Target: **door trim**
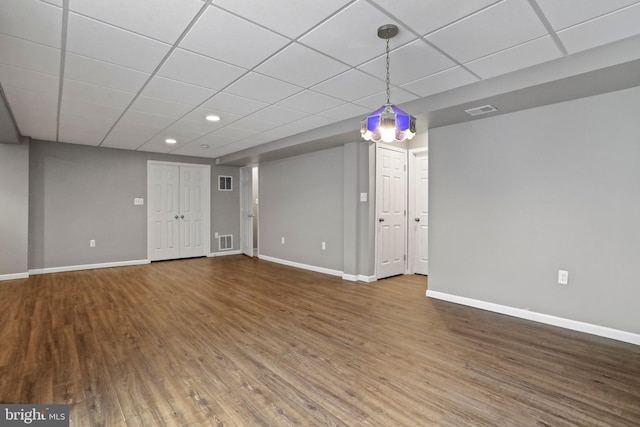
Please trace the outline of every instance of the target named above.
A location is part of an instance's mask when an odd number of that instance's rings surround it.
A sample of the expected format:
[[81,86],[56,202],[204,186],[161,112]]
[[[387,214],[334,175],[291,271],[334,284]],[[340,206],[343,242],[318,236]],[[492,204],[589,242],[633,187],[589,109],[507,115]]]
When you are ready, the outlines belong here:
[[210,234],[211,206],[211,165],[205,164],[195,164],[189,163],[147,160],[147,193],[146,197],[147,211],[147,260],[151,260],[151,255],[152,237],[149,229],[149,225],[151,214],[150,210],[152,205],[148,197],[152,194],[151,187],[151,183],[149,171],[151,165],[180,166],[200,168],[204,170],[203,195],[202,205],[203,207],[203,217],[202,237],[204,245],[204,252],[203,256],[209,256],[211,253],[211,238]]

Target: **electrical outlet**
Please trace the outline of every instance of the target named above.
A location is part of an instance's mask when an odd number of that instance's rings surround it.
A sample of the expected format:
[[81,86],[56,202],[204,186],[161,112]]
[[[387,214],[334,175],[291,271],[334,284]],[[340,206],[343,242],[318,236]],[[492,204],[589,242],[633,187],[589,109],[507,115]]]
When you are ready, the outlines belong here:
[[558,284],[567,285],[568,283],[568,271],[564,270],[559,270],[558,273]]
[[219,237],[219,233],[217,232],[214,233],[214,238],[218,239]]
[[322,250],[326,250],[326,242],[323,241],[322,244]]
[[92,247],[92,248],[96,246],[96,241],[92,239],[91,241],[90,239],[90,247]]
[[281,244],[283,244],[284,246],[285,242],[285,237],[281,237]]

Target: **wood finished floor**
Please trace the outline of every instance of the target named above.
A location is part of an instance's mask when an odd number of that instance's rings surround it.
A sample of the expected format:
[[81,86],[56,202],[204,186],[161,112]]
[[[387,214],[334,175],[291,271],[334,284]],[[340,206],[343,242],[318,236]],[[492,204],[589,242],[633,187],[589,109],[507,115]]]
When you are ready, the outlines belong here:
[[33,276],[28,279],[0,283],[0,403],[69,403],[71,426],[609,426],[640,426],[640,347],[426,298],[427,279],[423,276],[402,276],[369,284],[345,282],[333,277],[239,256],[153,263],[149,265]]

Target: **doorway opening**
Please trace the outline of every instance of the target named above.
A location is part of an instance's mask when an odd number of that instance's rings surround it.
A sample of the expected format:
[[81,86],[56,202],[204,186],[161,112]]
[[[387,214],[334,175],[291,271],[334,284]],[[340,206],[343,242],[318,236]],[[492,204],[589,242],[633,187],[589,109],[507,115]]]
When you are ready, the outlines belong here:
[[241,168],[240,173],[240,201],[241,231],[240,235],[241,241],[241,252],[249,257],[258,256],[259,252],[258,231],[259,200],[258,196],[259,184],[259,175],[258,166]]

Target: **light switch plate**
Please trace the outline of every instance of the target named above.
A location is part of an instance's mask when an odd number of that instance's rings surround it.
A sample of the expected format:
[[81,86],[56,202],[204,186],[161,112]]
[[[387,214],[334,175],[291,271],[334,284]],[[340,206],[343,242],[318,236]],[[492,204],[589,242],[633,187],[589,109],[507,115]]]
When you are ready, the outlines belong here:
[[366,202],[367,200],[367,194],[366,192],[362,192],[361,194],[360,192],[360,201],[362,202]]
[[144,205],[144,199],[142,198],[134,198],[134,205]]

